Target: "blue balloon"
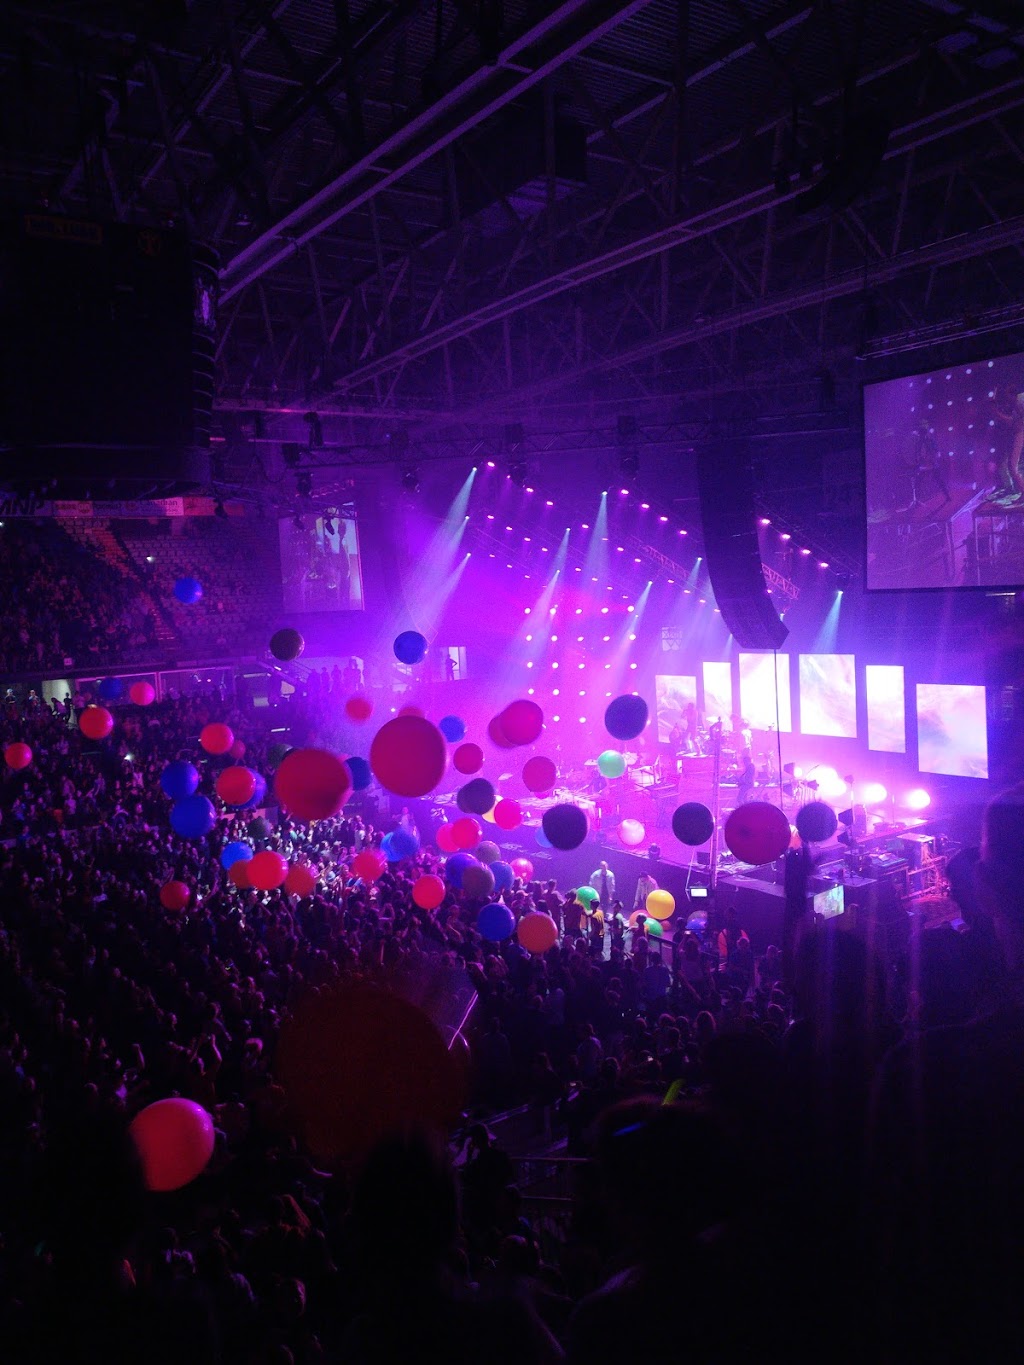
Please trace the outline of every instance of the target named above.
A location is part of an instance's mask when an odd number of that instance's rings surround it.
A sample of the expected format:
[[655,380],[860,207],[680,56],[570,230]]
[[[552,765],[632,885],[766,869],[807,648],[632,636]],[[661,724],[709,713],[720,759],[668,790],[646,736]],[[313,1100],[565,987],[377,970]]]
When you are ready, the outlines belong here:
[[403,855],[395,849],[392,839],[392,835],[390,833],[383,836],[380,846],[380,852],[384,856],[388,863],[394,863],[400,861]]
[[476,865],[478,860],[466,851],[460,851],[453,854],[445,861],[445,877],[449,884],[456,889],[462,889],[462,875],[468,867]]
[[267,795],[268,788],[266,779],[260,773],[255,773],[256,784],[253,796],[246,802],[237,809],[242,810],[253,809],[263,804]]
[[351,775],[354,790],[364,790],[371,784],[372,776],[370,766],[366,759],[357,756],[345,759]]
[[648,705],[641,697],[630,694],[623,694],[611,701],[605,711],[605,727],[609,734],[620,740],[629,740],[639,736],[648,723]]
[[424,636],[417,631],[407,630],[399,634],[394,641],[394,653],[401,662],[408,665],[413,665],[422,662],[426,655],[428,644]]
[[438,723],[438,727],[447,740],[453,743],[461,741],[466,736],[467,728],[464,722],[458,717],[450,715],[442,718]]
[[176,580],[172,591],[179,602],[190,606],[203,598],[203,589],[201,583],[193,577],[187,576]]
[[109,703],[118,701],[124,694],[124,685],[122,679],[115,677],[101,679],[98,688],[99,695],[102,701]]
[[222,851],[220,859],[222,867],[227,871],[237,861],[250,861],[254,855],[253,850],[247,843],[235,841],[228,843]]
[[511,910],[501,902],[494,902],[483,907],[479,913],[476,927],[482,937],[494,943],[511,937],[515,927],[515,919]]
[[172,828],[181,836],[187,838],[197,838],[208,834],[216,824],[216,812],[211,802],[204,796],[194,794],[180,799],[171,807],[170,818]]
[[542,848],[548,849],[552,848],[552,844],[545,833],[542,824],[536,827],[535,834],[535,840],[538,846]]
[[166,796],[173,800],[180,800],[195,794],[199,784],[199,774],[194,765],[185,760],[175,760],[168,764],[163,771],[160,778],[160,784]]
[[500,893],[501,891],[511,889],[515,876],[513,869],[507,862],[497,861],[490,864],[490,869],[494,877],[495,891]]
[[420,843],[418,836],[400,826],[387,835],[398,859],[413,856],[419,851]]

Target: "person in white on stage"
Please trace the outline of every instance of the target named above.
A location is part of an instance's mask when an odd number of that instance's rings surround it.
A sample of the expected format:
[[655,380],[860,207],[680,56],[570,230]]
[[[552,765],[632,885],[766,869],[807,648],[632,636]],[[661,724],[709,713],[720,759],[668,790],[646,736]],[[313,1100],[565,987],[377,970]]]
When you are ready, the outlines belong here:
[[615,897],[615,874],[610,870],[606,861],[602,861],[598,869],[593,872],[589,880],[589,885],[598,892],[600,905],[603,911],[607,911]]
[[647,896],[653,891],[658,889],[658,883],[648,870],[640,874],[637,882],[633,908],[646,907]]

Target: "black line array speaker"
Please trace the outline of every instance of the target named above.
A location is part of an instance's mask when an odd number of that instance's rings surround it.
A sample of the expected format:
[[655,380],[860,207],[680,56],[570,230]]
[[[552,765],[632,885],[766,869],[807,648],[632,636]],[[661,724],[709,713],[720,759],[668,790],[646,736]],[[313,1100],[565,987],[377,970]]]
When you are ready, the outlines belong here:
[[739,645],[747,649],[776,650],[783,644],[789,632],[775,609],[765,581],[757,535],[752,473],[747,443],[739,438],[711,442],[700,448],[697,463],[698,482],[707,571],[721,616]]

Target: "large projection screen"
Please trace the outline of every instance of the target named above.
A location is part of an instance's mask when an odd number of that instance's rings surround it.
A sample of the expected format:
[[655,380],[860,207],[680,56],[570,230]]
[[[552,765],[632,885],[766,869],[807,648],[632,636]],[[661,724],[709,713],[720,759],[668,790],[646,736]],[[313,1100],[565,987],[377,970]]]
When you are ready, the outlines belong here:
[[801,654],[799,660],[800,709],[800,733],[805,734],[849,738],[856,738],[856,702],[855,657],[848,654]]
[[1014,354],[864,386],[864,410],[868,589],[892,589],[1021,586],[1024,578],[1024,354]]
[[867,716],[868,748],[877,752],[906,753],[905,699],[904,694],[904,668],[900,665],[866,665],[865,670],[865,693]]
[[655,687],[658,730],[658,740],[662,743],[668,742],[675,725],[684,720],[688,706],[696,704],[696,677],[681,675],[655,675]]
[[984,779],[988,777],[986,689],[980,685],[917,684],[918,765],[921,772]]
[[[790,661],[788,655],[741,653],[739,657],[740,701],[743,719],[755,730],[775,730],[777,724],[781,732],[790,733],[792,728],[790,685]],[[778,721],[776,709],[776,661],[778,684]]]
[[279,528],[284,610],[290,612],[359,610],[364,605],[357,529],[354,522],[331,518],[300,516],[280,519]]
[[730,725],[733,712],[733,695],[731,666],[730,662],[706,661],[702,664],[704,695],[704,703],[703,707],[706,724],[710,725],[720,721],[726,729]]

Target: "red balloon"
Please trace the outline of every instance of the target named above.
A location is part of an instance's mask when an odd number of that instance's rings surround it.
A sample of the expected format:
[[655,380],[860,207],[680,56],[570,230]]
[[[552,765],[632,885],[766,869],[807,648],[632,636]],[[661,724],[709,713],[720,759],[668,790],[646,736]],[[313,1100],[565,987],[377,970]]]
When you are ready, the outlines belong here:
[[289,867],[287,860],[279,853],[269,850],[263,850],[255,855],[247,864],[249,880],[253,888],[263,891],[270,891],[282,886],[287,878]]
[[775,861],[789,848],[791,840],[790,823],[782,810],[766,802],[748,802],[737,807],[727,819],[723,832],[726,845],[737,858],[752,865],[759,865]]
[[187,1185],[205,1169],[214,1151],[215,1133],[212,1117],[199,1105],[184,1098],[168,1098],[147,1106],[132,1121],[129,1131],[140,1155],[146,1187],[151,1191],[173,1191]]
[[113,727],[113,717],[109,711],[102,707],[89,705],[81,714],[79,718],[79,725],[82,732],[87,738],[98,741],[109,735]]
[[515,746],[505,733],[502,726],[500,717],[495,717],[489,722],[487,732],[490,739],[497,747],[507,749]]
[[191,897],[190,888],[184,882],[172,880],[162,886],[159,895],[162,906],[169,911],[182,911],[189,905]]
[[256,775],[249,768],[242,766],[227,767],[218,775],[215,785],[216,793],[225,804],[233,806],[242,806],[252,798],[256,790]]
[[539,705],[529,700],[521,699],[511,703],[496,720],[501,731],[511,745],[521,746],[533,743],[540,735],[543,728],[543,713]]
[[239,762],[245,756],[246,750],[246,744],[240,739],[236,738],[231,746],[229,752],[229,756]]
[[453,853],[457,851],[457,847],[452,836],[452,828],[450,824],[444,823],[438,827],[435,841],[440,851],[449,854]]
[[205,725],[200,734],[199,739],[201,747],[208,753],[212,755],[223,755],[229,752],[234,742],[234,735],[230,727],[223,723],[216,722]]
[[335,755],[325,750],[313,748],[291,750],[280,763],[274,778],[274,792],[287,814],[297,819],[311,821],[331,818],[339,812],[352,792],[352,778],[347,765]]
[[441,905],[445,895],[445,885],[441,878],[432,874],[424,874],[417,879],[412,888],[412,899],[416,905],[428,911],[435,909]]
[[511,866],[515,875],[525,881],[529,881],[533,879],[534,870],[533,865],[529,859],[525,857],[518,857],[512,861]]
[[129,693],[130,700],[135,704],[141,706],[148,706],[154,702],[156,695],[155,690],[151,684],[145,681],[137,681],[130,686]]
[[534,954],[543,954],[558,942],[558,931],[556,923],[550,915],[542,912],[532,911],[524,915],[517,926],[517,936],[521,945],[528,951]]
[[476,846],[481,840],[483,833],[481,826],[473,817],[468,815],[460,818],[451,825],[451,837],[457,850],[467,850]]
[[300,864],[293,864],[289,868],[284,884],[286,890],[291,896],[304,897],[311,895],[314,891],[316,886],[316,877],[313,871],[308,866]]
[[452,759],[453,765],[459,772],[467,775],[475,773],[482,767],[484,759],[483,751],[479,745],[470,742],[459,745],[455,750]]
[[522,809],[517,801],[502,798],[496,805],[493,812],[495,825],[504,830],[510,831],[522,824]]
[[31,764],[33,756],[30,746],[22,742],[14,742],[7,746],[4,752],[4,756],[7,766],[16,771],[23,770]]
[[447,746],[441,731],[426,718],[407,715],[390,720],[377,732],[371,744],[369,759],[372,771],[385,789],[399,796],[420,797],[434,789],[443,778],[447,759]]
[[228,872],[228,878],[237,889],[250,889],[252,885],[248,869],[250,859],[239,859],[230,865]]
[[361,695],[354,695],[346,700],[344,709],[348,718],[357,723],[362,723],[369,719],[373,710],[373,705],[369,698]]
[[387,870],[387,861],[383,854],[375,849],[364,849],[354,857],[351,866],[351,873],[365,882],[374,882]]
[[557,771],[555,765],[550,759],[540,756],[534,756],[529,759],[524,766],[522,774],[523,780],[528,790],[535,793],[550,791],[554,786],[557,776]]
[[424,713],[422,709],[417,706],[412,704],[408,704],[400,708],[397,713],[400,717],[409,715],[419,717],[423,717]]

